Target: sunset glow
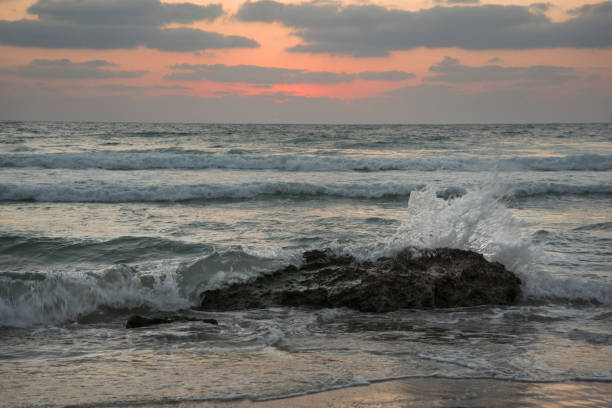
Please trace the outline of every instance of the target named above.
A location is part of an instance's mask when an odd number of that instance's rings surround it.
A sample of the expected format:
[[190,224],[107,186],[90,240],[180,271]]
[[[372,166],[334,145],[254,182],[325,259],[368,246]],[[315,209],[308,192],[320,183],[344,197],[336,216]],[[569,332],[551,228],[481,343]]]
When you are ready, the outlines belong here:
[[[255,117],[265,122],[279,101],[309,105],[322,97],[341,105],[353,100],[367,109],[373,101],[388,100],[394,91],[423,94],[425,88],[434,86],[446,93],[478,96],[489,92],[501,106],[508,104],[506,92],[517,93],[529,103],[551,102],[561,105],[539,120],[550,121],[564,117],[572,122],[606,120],[612,107],[612,2],[559,1],[533,4],[524,0],[483,2],[450,0],[341,2],[257,1],[226,0],[218,4],[197,0],[191,2],[148,0],[113,1],[93,0],[0,0],[0,114],[2,119],[53,119],[44,108],[51,98],[67,102],[60,119],[120,120],[112,110],[102,115],[98,108],[114,98],[131,100],[143,110],[159,110],[169,103],[166,98],[197,98],[205,104],[231,97],[244,97],[261,110]],[[433,72],[443,68],[470,72],[473,78],[453,79]],[[165,110],[155,116],[164,121],[194,119]],[[93,110],[77,113],[71,106],[76,98],[90,102]],[[335,121],[333,112],[313,119],[319,121]],[[393,121],[419,121],[398,113]],[[444,61],[458,61],[453,67],[439,65]],[[86,66],[93,61],[105,62],[96,68]],[[197,67],[197,74],[179,67]],[[440,110],[440,120],[445,122],[445,110]],[[492,78],[487,72],[505,72]],[[225,71],[233,77],[217,77]],[[358,111],[346,115],[360,118]],[[203,114],[203,121],[216,120]],[[374,111],[369,120],[378,121]],[[299,119],[297,112],[289,121]],[[431,97],[448,99],[440,94]]]

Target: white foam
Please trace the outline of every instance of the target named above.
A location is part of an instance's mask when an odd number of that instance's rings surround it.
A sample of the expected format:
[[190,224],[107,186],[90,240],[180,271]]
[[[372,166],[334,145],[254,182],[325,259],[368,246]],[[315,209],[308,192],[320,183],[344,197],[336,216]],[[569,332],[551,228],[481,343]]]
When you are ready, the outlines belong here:
[[555,276],[536,267],[531,270],[529,274],[520,274],[523,281],[523,291],[527,297],[550,299],[562,299],[600,303],[608,305],[612,305],[612,284],[596,280],[591,280],[583,278]]
[[[200,291],[251,279],[262,273],[278,269],[295,254],[281,250],[276,257],[262,257],[261,253],[273,254],[278,252],[251,249],[249,253],[240,249],[213,253],[193,262],[178,265],[174,262],[147,263],[145,273],[127,265],[117,265],[101,271],[84,273],[53,271],[38,274],[36,279],[30,279],[26,274],[21,277],[17,274],[0,277],[0,326],[25,327],[40,325],[51,325],[71,321],[104,309],[124,309],[147,308],[160,311],[174,311],[198,304]],[[269,339],[272,345],[275,334],[271,332]]]
[[507,184],[505,195],[515,197],[528,197],[542,195],[574,195],[597,194],[608,194],[612,193],[612,184],[603,182],[590,184],[574,184],[551,182],[525,182],[514,184]]
[[499,371],[491,369],[491,368],[485,359],[474,356],[467,356],[467,358],[460,358],[456,356],[439,356],[426,353],[420,353],[416,355],[420,358],[453,365],[473,370],[482,375],[487,375],[494,376],[499,375]]
[[25,327],[37,325],[50,325],[70,321],[94,312],[100,307],[123,309],[146,307],[156,310],[174,310],[189,307],[189,302],[180,295],[178,286],[172,274],[165,275],[163,279],[156,279],[152,286],[150,280],[146,283],[131,267],[117,266],[104,271],[100,274],[76,274],[51,273],[43,280],[28,281],[3,278],[1,282],[0,305],[0,326]]
[[431,188],[413,192],[410,197],[407,216],[394,236],[386,242],[385,252],[393,253],[406,247],[431,248],[448,247],[475,251],[483,254],[488,260],[500,262],[519,275],[523,283],[522,292],[524,297],[593,301],[612,304],[612,288],[610,284],[587,280],[583,278],[567,278],[555,276],[545,271],[547,260],[542,249],[532,241],[524,226],[500,200],[506,193],[503,186],[495,180],[479,189],[469,191],[461,197],[451,200],[444,200],[436,196],[436,192]]
[[490,260],[502,262],[511,270],[521,270],[532,264],[537,251],[522,231],[522,223],[513,217],[511,211],[498,198],[503,195],[496,187],[490,186],[470,191],[461,197],[450,200],[444,200],[436,196],[436,192],[430,188],[420,191],[416,191],[411,195],[408,205],[407,216],[396,233],[387,243],[389,249],[398,250],[408,246],[427,248],[436,248],[445,247],[471,250],[481,253]]
[[55,185],[43,184],[0,184],[0,201],[82,202],[142,202],[200,200],[213,199],[241,199],[272,195],[323,196],[358,198],[378,198],[388,196],[408,196],[410,192],[423,186],[422,185],[391,183],[349,184],[294,182],[279,182],[255,182],[231,185],[223,184],[167,185],[158,185],[148,186],[112,184],[101,182],[91,182],[85,185],[81,184],[59,184]]
[[0,167],[31,167],[77,169],[135,170],[158,169],[206,169],[211,168],[226,169],[298,171],[378,171],[401,170],[427,171],[448,170],[473,172],[487,171],[496,166],[499,171],[605,171],[612,170],[612,155],[584,154],[578,155],[540,157],[511,157],[499,159],[495,158],[457,157],[436,158],[428,157],[382,157],[376,156],[356,157],[344,155],[317,156],[303,155],[268,155],[236,154],[236,150],[231,150],[225,154],[212,154],[208,152],[167,152],[153,151],[121,152],[111,151],[93,152],[32,154],[16,153],[0,155]]
[[[371,199],[386,197],[408,197],[412,192],[424,188],[422,184],[390,182],[319,183],[315,182],[259,181],[236,184],[166,184],[146,185],[111,183],[100,180],[89,180],[85,183],[65,182],[54,184],[12,184],[8,183],[0,184],[0,201],[78,202],[101,202],[105,203],[124,202],[172,202],[192,200],[241,199],[270,196],[290,196],[358,198]],[[612,194],[612,183],[571,184],[540,182],[519,182],[506,184],[490,194],[496,198],[534,196],[550,194]],[[441,188],[437,193],[443,197],[451,197],[460,195],[466,191],[465,186],[447,186]],[[413,206],[420,200],[427,196],[417,195],[413,200]],[[464,201],[474,200],[474,194],[468,194]],[[433,206],[444,205],[440,202],[429,200]],[[489,205],[481,202],[482,210],[486,210]]]
[[269,328],[267,333],[263,336],[261,338],[262,343],[267,346],[273,346],[277,344],[285,338],[285,335],[283,331],[275,327],[270,327],[272,328]]

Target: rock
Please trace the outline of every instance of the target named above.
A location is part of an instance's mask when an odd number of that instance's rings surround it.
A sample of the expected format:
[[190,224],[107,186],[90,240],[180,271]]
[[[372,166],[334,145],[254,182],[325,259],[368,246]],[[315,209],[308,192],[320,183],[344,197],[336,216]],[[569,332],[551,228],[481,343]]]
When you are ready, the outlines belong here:
[[360,261],[348,254],[338,254],[329,249],[308,251],[303,254],[304,262],[300,267],[290,266],[245,283],[237,283],[224,288],[205,291],[200,295],[201,303],[199,309],[224,311],[277,306],[302,306],[326,308],[333,307],[346,307],[365,312],[387,312],[403,308],[459,307],[483,305],[506,305],[514,303],[520,293],[520,279],[499,263],[489,262],[479,253],[455,249],[442,248],[430,250],[405,249],[392,258],[380,258],[374,261]]
[[219,325],[216,319],[204,319],[178,315],[164,316],[145,317],[138,315],[133,315],[127,320],[125,328],[136,328],[149,326],[161,324],[166,324],[176,322],[196,321],[203,322],[215,325]]

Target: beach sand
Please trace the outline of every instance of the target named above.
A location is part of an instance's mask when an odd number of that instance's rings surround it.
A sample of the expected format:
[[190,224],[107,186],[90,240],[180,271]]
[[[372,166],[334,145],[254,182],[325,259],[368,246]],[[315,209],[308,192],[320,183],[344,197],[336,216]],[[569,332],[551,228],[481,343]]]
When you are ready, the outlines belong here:
[[311,408],[315,407],[338,408],[355,408],[376,407],[395,408],[418,407],[612,407],[612,383],[589,382],[537,383],[502,381],[486,379],[461,379],[419,378],[383,381],[364,386],[351,387],[287,398],[264,401],[243,400],[208,402],[184,402],[167,406],[214,408]]

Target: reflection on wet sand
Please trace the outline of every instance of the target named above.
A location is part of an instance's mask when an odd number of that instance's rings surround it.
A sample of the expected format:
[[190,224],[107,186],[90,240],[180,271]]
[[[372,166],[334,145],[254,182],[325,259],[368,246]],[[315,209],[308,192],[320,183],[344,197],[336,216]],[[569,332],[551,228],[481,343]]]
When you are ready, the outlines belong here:
[[279,408],[283,407],[302,408],[322,407],[339,408],[383,407],[389,408],[424,407],[554,407],[601,407],[608,406],[612,388],[611,383],[578,382],[548,383],[535,383],[470,379],[414,378],[408,379],[378,382],[368,386],[354,387],[278,400],[264,401],[247,401],[199,403],[192,402],[173,405],[182,407],[223,408]]

